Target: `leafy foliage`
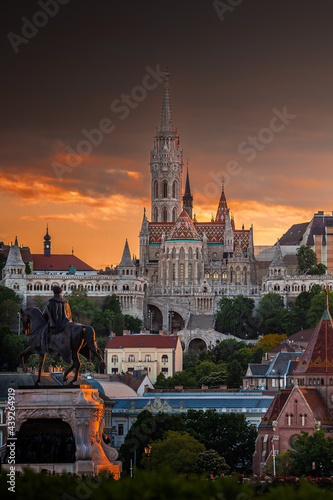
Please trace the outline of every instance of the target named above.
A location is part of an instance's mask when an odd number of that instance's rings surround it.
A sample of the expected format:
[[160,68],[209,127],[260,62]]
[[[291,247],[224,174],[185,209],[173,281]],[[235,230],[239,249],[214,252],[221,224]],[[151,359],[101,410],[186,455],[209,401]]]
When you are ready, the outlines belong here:
[[254,300],[243,296],[244,295],[239,295],[233,298],[223,297],[218,304],[218,310],[215,316],[218,327],[219,326],[223,333],[230,333],[238,336],[244,338],[248,335],[252,335],[253,332],[252,315],[254,307]]
[[283,340],[287,338],[287,336],[286,335],[274,334],[268,334],[260,338],[257,344],[257,348],[262,348],[263,352],[266,352],[270,350],[280,344]]
[[199,473],[205,472],[211,475],[216,476],[227,474],[230,472],[230,468],[227,464],[224,458],[219,455],[215,450],[210,449],[203,452],[199,454],[199,458],[197,466]]
[[120,458],[124,463],[124,468],[128,470],[130,461],[136,450],[136,456],[141,457],[146,445],[163,439],[168,431],[187,432],[207,448],[215,450],[219,456],[223,457],[232,470],[246,472],[250,472],[252,468],[252,457],[257,431],[246,422],[244,415],[240,414],[219,414],[215,410],[201,411],[190,410],[186,413],[174,415],[159,414],[154,416],[149,411],[144,411],[139,414],[137,419],[130,429],[120,450]]
[[309,246],[303,245],[297,249],[297,258],[298,264],[297,271],[302,274],[317,275],[321,275],[326,273],[327,267],[321,263],[317,265],[317,255]]
[[205,451],[205,446],[188,433],[169,430],[166,433],[163,439],[152,443],[151,452],[149,462],[149,468],[158,472],[162,472],[165,468],[169,467],[174,474],[191,474],[199,472],[198,465],[199,455]]
[[295,475],[304,475],[318,477],[328,477],[333,475],[333,437],[325,437],[325,433],[323,429],[320,429],[312,435],[306,432],[302,431],[300,436],[295,440],[295,451],[290,451],[291,465],[291,472]]

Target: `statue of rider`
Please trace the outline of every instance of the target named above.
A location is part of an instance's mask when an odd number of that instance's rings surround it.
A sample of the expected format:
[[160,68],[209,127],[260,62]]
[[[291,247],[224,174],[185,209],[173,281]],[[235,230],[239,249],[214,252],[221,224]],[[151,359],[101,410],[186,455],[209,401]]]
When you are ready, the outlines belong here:
[[68,302],[61,294],[63,289],[59,286],[56,285],[52,287],[54,295],[48,302],[43,312],[44,317],[49,324],[49,331],[51,335],[60,333],[64,330],[68,323],[72,322],[72,316],[70,307]]

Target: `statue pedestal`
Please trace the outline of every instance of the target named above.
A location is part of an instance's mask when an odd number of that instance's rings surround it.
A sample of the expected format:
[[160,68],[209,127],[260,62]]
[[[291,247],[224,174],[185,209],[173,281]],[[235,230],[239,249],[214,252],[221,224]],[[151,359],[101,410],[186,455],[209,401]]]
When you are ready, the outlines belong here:
[[[117,480],[120,476],[122,462],[116,461],[118,455],[117,451],[104,443],[102,433],[104,424],[103,413],[103,402],[98,394],[98,390],[87,384],[73,387],[63,386],[52,386],[32,387],[15,390],[15,431],[19,432],[16,451],[17,461],[15,465],[16,470],[21,470],[25,467],[29,467],[39,471],[40,469],[74,472],[79,475],[88,474],[94,474],[104,471],[112,473]],[[71,461],[60,460],[62,463],[52,462],[52,456],[57,456],[57,462],[64,454],[68,457],[72,456]],[[17,463],[20,456],[29,457],[28,463]],[[64,444],[63,428],[66,428],[66,444]],[[3,464],[4,469],[9,468],[9,464]],[[59,449],[63,450],[63,455],[59,455]],[[75,442],[75,455],[70,453],[74,451]],[[35,457],[34,461],[30,457]]]

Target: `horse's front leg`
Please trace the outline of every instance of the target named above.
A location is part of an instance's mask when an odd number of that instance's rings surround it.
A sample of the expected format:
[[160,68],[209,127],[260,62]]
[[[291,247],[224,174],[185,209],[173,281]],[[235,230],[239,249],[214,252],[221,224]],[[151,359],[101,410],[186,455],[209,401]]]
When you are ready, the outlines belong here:
[[79,355],[77,351],[73,352],[73,362],[75,369],[75,373],[72,382],[71,382],[72,384],[77,381],[80,368],[81,364],[79,359]]
[[63,376],[63,383],[67,381],[68,374],[72,371],[75,366],[73,363],[64,373]]
[[41,377],[41,373],[43,368],[46,355],[46,353],[42,354],[39,354],[39,362],[38,375],[37,382],[36,380],[35,384],[37,387],[40,383]]
[[21,364],[22,367],[24,372],[27,372],[27,369],[25,365],[25,357],[30,356],[31,353],[32,355],[32,351],[30,347],[29,347],[23,351],[20,354],[19,352],[19,357]]

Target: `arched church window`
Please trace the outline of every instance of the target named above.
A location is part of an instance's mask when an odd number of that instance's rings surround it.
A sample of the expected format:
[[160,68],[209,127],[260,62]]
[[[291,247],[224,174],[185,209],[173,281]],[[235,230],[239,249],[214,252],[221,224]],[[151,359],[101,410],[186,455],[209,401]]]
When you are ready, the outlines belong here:
[[168,196],[168,185],[167,181],[163,181],[163,198],[167,198]]
[[177,217],[177,212],[175,207],[172,212],[172,221],[175,222]]
[[213,278],[216,279],[218,279],[219,275],[218,276],[218,272],[214,272]]
[[198,261],[199,257],[199,250],[200,249],[196,248],[196,258]]
[[193,252],[191,246],[188,250],[188,259],[192,259],[193,257]]
[[182,264],[184,263],[180,264],[180,274],[179,278],[180,282],[183,282],[184,280],[184,264]]
[[239,284],[240,284],[241,278],[240,268],[238,266],[236,269],[236,283]]
[[158,181],[156,180],[155,179],[153,192],[154,198],[158,198]]
[[177,183],[178,182],[174,181],[172,187],[172,197],[175,198],[176,198],[177,194]]
[[158,222],[158,210],[155,206],[154,211],[154,222]]
[[174,247],[172,250],[172,259],[175,259],[176,257],[176,250]]
[[163,222],[167,222],[167,209],[165,208],[163,208],[162,212]]
[[173,264],[172,269],[172,280],[175,281],[176,277],[176,266],[177,265]]
[[188,265],[188,280],[191,281],[192,279],[192,265],[190,262]]
[[185,259],[185,252],[183,247],[181,247],[179,254],[179,259]]

